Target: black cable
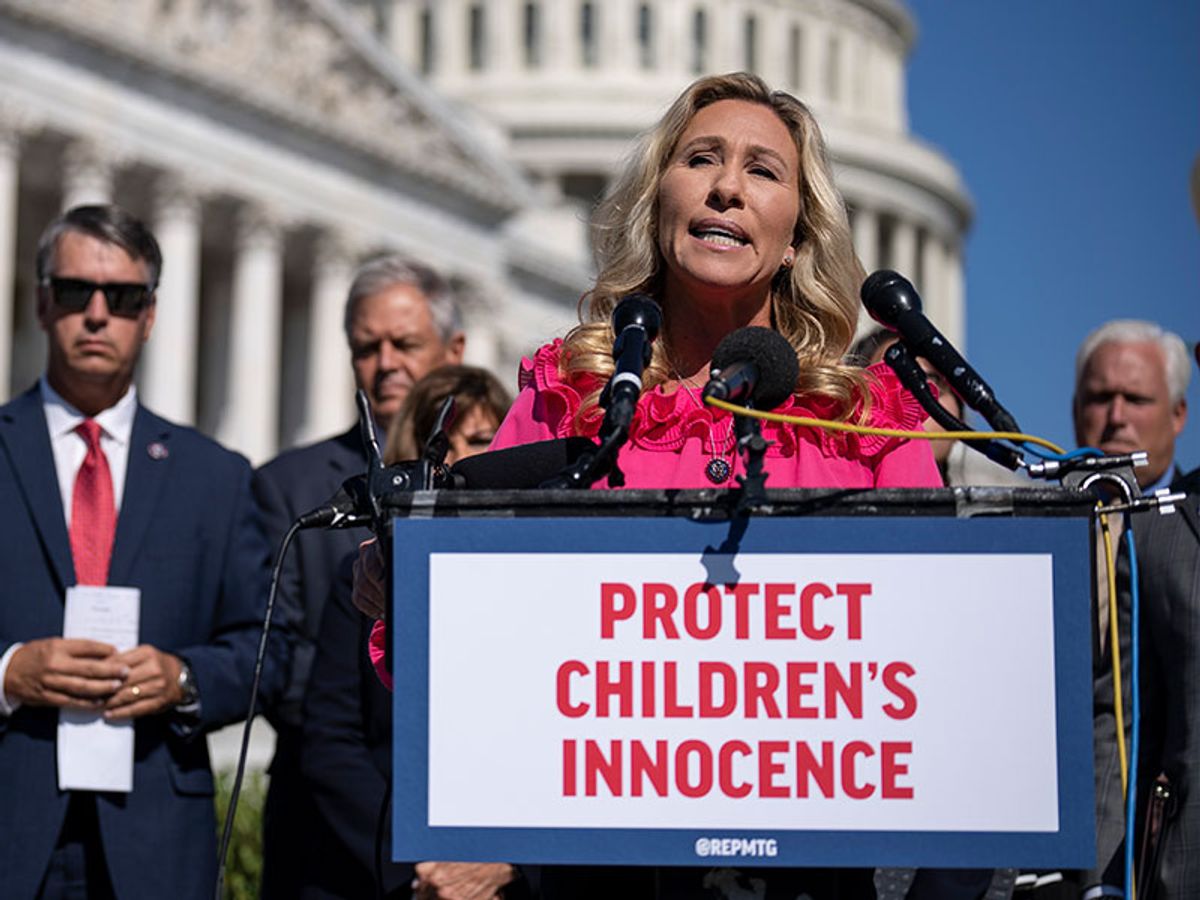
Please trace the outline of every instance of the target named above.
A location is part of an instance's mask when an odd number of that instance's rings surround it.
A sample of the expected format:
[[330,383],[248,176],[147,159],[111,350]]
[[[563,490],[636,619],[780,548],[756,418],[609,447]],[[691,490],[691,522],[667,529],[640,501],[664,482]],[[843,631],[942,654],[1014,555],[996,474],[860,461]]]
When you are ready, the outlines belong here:
[[248,712],[246,717],[236,771],[225,819],[219,851],[215,900],[223,900],[223,892],[227,855],[247,757],[252,725],[255,714],[274,605],[284,558],[294,536],[301,527],[300,521],[293,523],[284,537],[274,566],[255,664]]

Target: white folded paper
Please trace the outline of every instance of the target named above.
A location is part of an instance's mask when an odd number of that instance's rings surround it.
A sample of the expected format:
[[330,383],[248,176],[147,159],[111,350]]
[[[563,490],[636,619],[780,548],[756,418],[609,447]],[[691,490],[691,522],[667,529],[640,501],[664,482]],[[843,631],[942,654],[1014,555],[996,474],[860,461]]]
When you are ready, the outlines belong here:
[[[135,730],[131,720],[114,723],[106,721],[100,712],[69,709],[61,709],[57,734],[58,785],[61,790],[79,790],[132,792]],[[88,639],[109,643],[122,652],[137,647],[140,609],[140,592],[139,588],[77,585],[66,590],[63,637]]]

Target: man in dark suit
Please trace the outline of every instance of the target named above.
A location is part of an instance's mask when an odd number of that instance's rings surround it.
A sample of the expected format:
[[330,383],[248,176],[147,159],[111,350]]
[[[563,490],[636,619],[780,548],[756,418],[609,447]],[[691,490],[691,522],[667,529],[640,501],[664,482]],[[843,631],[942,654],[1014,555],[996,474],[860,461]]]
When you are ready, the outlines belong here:
[[[0,409],[0,566],[5,596],[0,606],[0,790],[7,816],[0,848],[0,897],[207,898],[215,889],[214,785],[204,733],[246,716],[265,595],[268,555],[250,490],[250,469],[246,461],[193,431],[164,421],[138,404],[132,378],[142,345],[149,338],[156,315],[154,292],[161,263],[157,242],[143,224],[113,205],[72,208],[49,227],[37,247],[38,318],[48,337],[48,363],[40,384]],[[60,711],[84,711],[115,723],[133,721],[132,791],[61,790]],[[140,590],[138,646],[120,652],[105,641],[63,637],[65,594],[77,584]],[[263,682],[267,696],[279,689],[286,664],[285,643],[273,640]]]
[[[285,700],[267,711],[277,734],[264,826],[264,897],[285,899],[362,896],[352,887],[370,875],[374,847],[361,847],[352,834],[334,826],[343,817],[333,808],[320,809],[299,770],[301,706],[313,662],[321,616],[341,561],[354,553],[369,533],[364,529],[301,532],[289,552],[281,577],[278,601],[297,643]],[[384,436],[414,382],[436,367],[461,361],[464,345],[460,315],[448,285],[431,269],[393,255],[368,261],[357,272],[349,289],[344,322],[357,386],[367,392],[377,431]],[[277,544],[295,518],[329,500],[347,477],[364,472],[366,457],[357,425],[346,432],[310,446],[287,451],[257,471],[253,488],[265,513],[269,538]],[[377,807],[381,797],[373,785],[356,786]]]
[[[1149,322],[1121,320],[1105,324],[1088,336],[1077,355],[1074,415],[1077,442],[1116,454],[1145,448],[1149,454],[1149,465],[1135,471],[1142,494],[1168,487],[1193,492],[1174,514],[1140,513],[1130,519],[1138,564],[1141,619],[1140,664],[1142,716],[1140,759],[1137,769],[1138,810],[1144,810],[1157,776],[1166,773],[1173,795],[1160,836],[1161,852],[1145,885],[1138,884],[1139,899],[1200,897],[1200,864],[1188,861],[1200,847],[1190,845],[1186,835],[1200,827],[1200,789],[1194,757],[1200,750],[1197,640],[1200,635],[1200,526],[1197,517],[1196,477],[1183,478],[1175,462],[1175,443],[1186,422],[1190,360],[1181,338]],[[1120,889],[1124,881],[1125,806],[1117,742],[1112,647],[1107,638],[1107,587],[1101,579],[1095,643],[1096,695],[1097,868],[1083,885],[1097,896],[1121,896],[1099,891]],[[1118,590],[1117,599],[1126,747],[1131,733],[1130,560],[1123,540],[1117,556]]]

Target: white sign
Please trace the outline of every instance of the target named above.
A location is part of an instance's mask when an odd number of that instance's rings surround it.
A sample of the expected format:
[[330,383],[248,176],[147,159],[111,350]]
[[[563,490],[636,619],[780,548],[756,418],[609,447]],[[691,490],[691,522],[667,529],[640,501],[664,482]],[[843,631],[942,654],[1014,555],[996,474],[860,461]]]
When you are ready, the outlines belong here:
[[1058,827],[1056,727],[1051,557],[1047,554],[738,554],[738,584],[706,587],[706,570],[694,554],[434,553],[429,557],[430,597],[429,743],[428,826],[473,827],[668,828],[1054,832]]

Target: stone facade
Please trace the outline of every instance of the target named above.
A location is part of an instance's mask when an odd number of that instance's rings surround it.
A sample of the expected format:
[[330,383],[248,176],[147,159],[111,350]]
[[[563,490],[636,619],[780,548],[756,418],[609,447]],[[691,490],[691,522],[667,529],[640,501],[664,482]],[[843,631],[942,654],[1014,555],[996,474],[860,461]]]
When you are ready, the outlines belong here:
[[749,68],[808,102],[825,128],[864,266],[897,268],[918,283],[933,319],[960,345],[965,332],[961,247],[971,208],[954,166],[908,133],[903,63],[915,33],[909,14],[896,0],[537,0],[78,0],[69,4],[0,0],[0,401],[26,388],[41,370],[44,343],[34,317],[33,251],[40,229],[61,209],[84,201],[115,200],[150,221],[164,248],[159,318],[138,378],[145,402],[169,418],[196,425],[260,463],[285,447],[337,431],[352,419],[351,379],[341,327],[341,306],[355,263],[383,249],[410,254],[441,269],[458,288],[467,308],[469,360],[492,368],[509,384],[519,356],[570,325],[590,270],[585,216],[635,138],[697,73]]

